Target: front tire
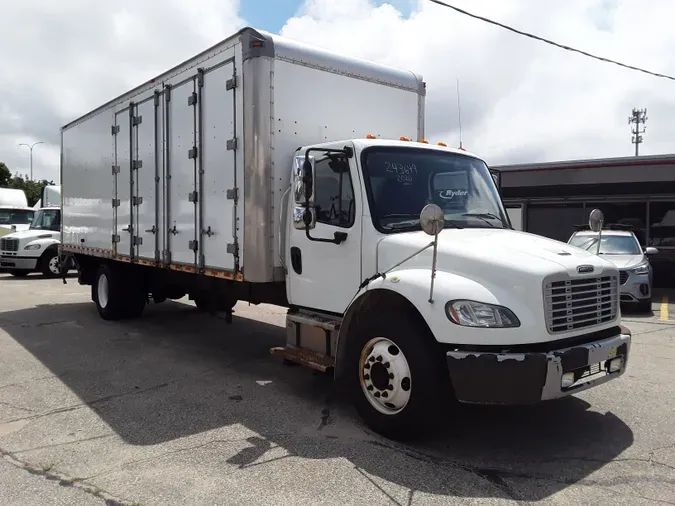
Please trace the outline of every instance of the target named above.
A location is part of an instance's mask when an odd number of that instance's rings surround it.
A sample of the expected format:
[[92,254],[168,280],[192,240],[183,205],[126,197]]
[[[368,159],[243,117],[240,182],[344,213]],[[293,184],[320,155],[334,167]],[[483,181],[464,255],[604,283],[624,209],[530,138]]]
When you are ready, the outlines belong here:
[[651,313],[652,309],[652,299],[650,296],[648,299],[644,299],[639,301],[638,308],[641,313]]
[[436,428],[446,412],[446,408],[454,401],[443,353],[426,326],[417,315],[402,311],[400,316],[369,314],[368,320],[358,325],[348,353],[348,378],[350,395],[358,412],[368,426],[385,437],[398,440],[411,439]]
[[54,278],[60,276],[61,274],[60,264],[57,250],[51,250],[46,252],[45,252],[40,261],[40,270],[44,277],[49,278]]

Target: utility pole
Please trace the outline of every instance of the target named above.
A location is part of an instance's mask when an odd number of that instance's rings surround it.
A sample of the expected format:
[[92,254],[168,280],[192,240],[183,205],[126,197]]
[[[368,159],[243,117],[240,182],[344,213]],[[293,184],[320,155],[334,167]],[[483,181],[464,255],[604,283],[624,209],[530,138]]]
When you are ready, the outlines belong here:
[[23,143],[19,144],[19,146],[26,146],[29,148],[30,152],[30,162],[29,160],[30,166],[30,179],[32,182],[33,178],[33,157],[32,159],[33,150],[34,146],[44,143],[42,141],[38,141],[31,145]]
[[645,124],[647,119],[648,119],[646,115],[647,111],[646,109],[640,110],[633,108],[631,116],[629,116],[628,120],[629,124],[635,123],[635,128],[631,129],[632,135],[632,142],[635,146],[635,156],[639,156],[639,144],[643,142],[643,138],[641,134],[646,131],[646,126],[640,130],[640,123]]

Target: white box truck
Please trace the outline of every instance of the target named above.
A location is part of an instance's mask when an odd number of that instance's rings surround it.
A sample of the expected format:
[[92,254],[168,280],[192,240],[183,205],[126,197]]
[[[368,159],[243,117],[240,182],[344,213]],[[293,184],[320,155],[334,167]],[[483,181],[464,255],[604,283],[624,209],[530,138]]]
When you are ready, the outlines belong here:
[[435,420],[449,399],[473,403],[529,403],[562,397],[618,377],[626,370],[631,332],[620,325],[618,271],[612,264],[584,250],[511,229],[496,185],[487,166],[478,156],[424,141],[425,85],[420,75],[332,53],[248,27],[219,44],[87,114],[62,128],[63,254],[75,257],[80,283],[89,285],[100,316],[108,320],[140,316],[147,302],[189,297],[203,310],[231,312],[237,300],[288,307],[286,343],[270,351],[288,360],[334,374],[371,428],[390,437],[408,437]]

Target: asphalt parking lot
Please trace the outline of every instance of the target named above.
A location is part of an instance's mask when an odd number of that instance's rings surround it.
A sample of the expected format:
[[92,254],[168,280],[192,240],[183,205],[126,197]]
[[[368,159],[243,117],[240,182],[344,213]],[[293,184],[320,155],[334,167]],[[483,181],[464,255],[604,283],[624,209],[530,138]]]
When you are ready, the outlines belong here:
[[634,335],[629,369],[622,378],[570,398],[536,406],[512,408],[464,407],[454,421],[449,419],[447,434],[407,446],[384,439],[367,431],[349,407],[333,398],[330,379],[303,368],[285,366],[268,351],[283,341],[283,310],[277,307],[237,305],[233,324],[199,313],[188,301],[149,306],[141,319],[124,323],[100,321],[89,295],[89,287],[33,276],[22,279],[0,274],[0,503],[4,505],[140,505],[245,504],[268,505],[322,504],[349,505],[522,504],[675,504],[675,296],[661,293],[654,300],[653,315],[623,314]]

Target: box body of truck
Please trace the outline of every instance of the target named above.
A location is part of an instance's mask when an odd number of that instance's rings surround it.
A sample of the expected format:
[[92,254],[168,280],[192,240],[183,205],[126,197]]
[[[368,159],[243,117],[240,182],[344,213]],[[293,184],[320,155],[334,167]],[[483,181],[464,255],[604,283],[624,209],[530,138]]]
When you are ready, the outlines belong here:
[[247,27],[228,39],[62,128],[63,250],[216,277],[258,283],[283,282],[284,274],[278,246],[283,195],[289,187],[293,154],[299,146],[372,133],[383,137],[400,136],[423,138],[425,85],[419,75],[352,58],[348,58]]

